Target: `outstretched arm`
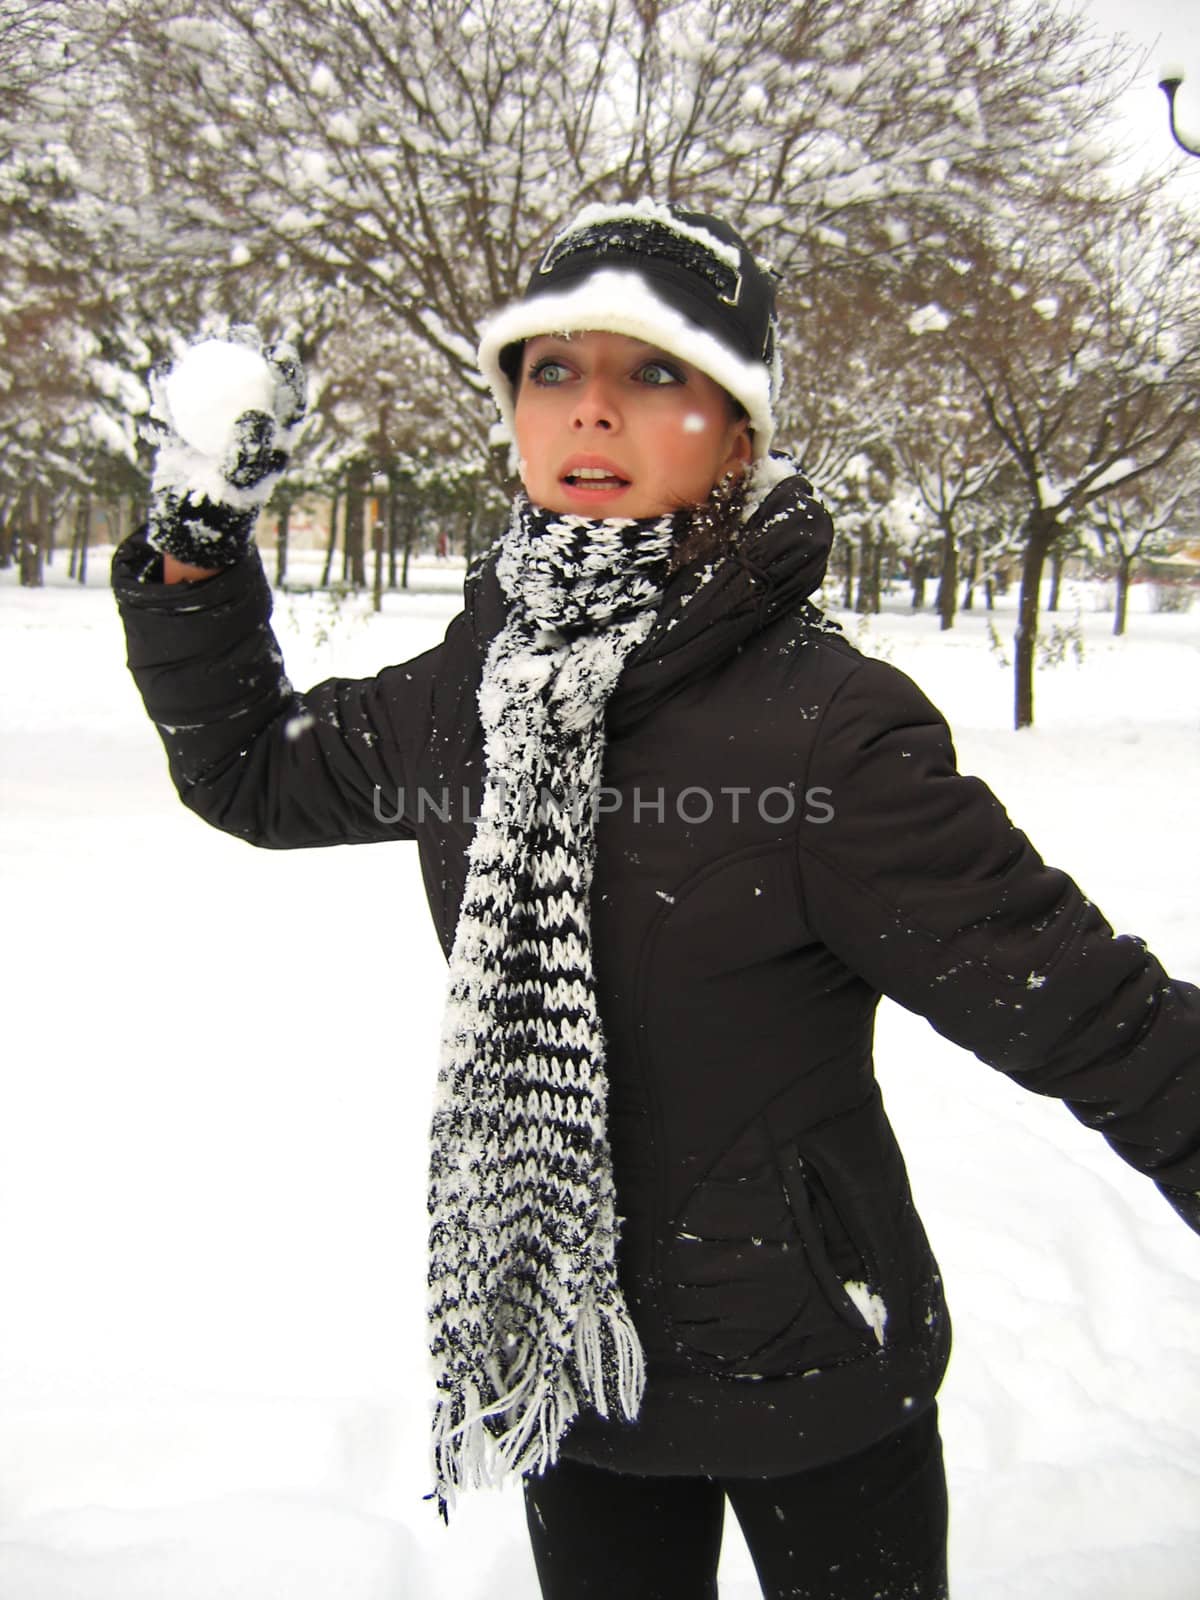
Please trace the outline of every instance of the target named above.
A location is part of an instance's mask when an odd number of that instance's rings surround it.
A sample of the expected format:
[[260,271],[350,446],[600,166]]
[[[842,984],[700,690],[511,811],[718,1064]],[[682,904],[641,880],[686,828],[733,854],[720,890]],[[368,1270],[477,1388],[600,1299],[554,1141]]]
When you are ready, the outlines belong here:
[[1062,1098],[1081,1121],[1101,1132],[1121,1157],[1154,1179],[1191,1226],[1200,1227],[1200,989],[1170,978],[1140,939],[1118,935],[1067,875],[1046,865],[982,781],[958,773],[950,735],[941,716],[907,678],[884,663],[867,661],[846,680],[827,709],[810,781],[830,788],[834,816],[825,826],[801,829],[800,868],[810,926],[846,964],[900,1004],[927,1017],[939,1031],[1035,1092]]

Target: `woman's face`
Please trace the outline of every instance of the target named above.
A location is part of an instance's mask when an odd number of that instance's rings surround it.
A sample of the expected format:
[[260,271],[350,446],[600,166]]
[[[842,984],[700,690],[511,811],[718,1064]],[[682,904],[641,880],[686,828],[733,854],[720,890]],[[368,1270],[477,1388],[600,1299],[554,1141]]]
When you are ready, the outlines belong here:
[[649,517],[673,511],[683,504],[701,504],[724,473],[748,464],[752,451],[745,418],[734,419],[728,394],[705,373],[651,345],[619,334],[593,331],[564,336],[537,336],[524,345],[515,409],[515,428],[522,480],[531,501],[545,509],[594,517]]

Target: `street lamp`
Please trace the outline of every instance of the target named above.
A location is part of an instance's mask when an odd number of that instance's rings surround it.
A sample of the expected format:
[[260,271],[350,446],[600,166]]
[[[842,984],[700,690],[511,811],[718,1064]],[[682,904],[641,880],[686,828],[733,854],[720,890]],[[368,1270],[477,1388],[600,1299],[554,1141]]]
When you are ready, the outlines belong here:
[[1169,109],[1169,125],[1172,136],[1177,145],[1187,154],[1194,157],[1200,157],[1200,149],[1185,142],[1177,128],[1175,118],[1175,96],[1183,81],[1182,74],[1172,74],[1161,80],[1158,86],[1166,95]]

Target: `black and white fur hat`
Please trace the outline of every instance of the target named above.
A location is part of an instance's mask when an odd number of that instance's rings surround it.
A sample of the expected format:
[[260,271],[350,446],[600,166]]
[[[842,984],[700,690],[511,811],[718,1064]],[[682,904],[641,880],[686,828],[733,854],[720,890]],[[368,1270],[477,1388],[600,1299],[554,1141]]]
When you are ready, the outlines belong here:
[[523,298],[500,311],[483,326],[478,363],[493,393],[509,438],[513,438],[514,386],[524,341],[538,335],[594,331],[614,332],[648,342],[704,371],[741,404],[749,417],[755,460],[767,456],[775,429],[774,406],[781,380],[773,277],[728,222],[644,198],[633,204],[587,206],[552,242],[535,267]]

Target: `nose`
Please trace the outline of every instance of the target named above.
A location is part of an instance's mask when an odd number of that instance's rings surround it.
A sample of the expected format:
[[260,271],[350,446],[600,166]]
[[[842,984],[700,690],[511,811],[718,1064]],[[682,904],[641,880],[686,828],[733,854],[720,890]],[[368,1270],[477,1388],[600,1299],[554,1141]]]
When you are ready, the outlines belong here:
[[571,417],[571,428],[581,431],[593,428],[608,432],[618,431],[620,427],[620,413],[612,386],[604,374],[594,373],[583,379],[577,391]]

